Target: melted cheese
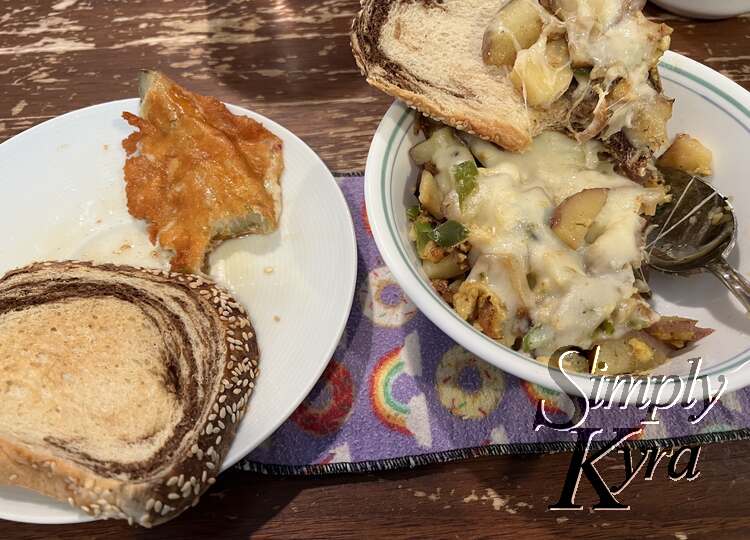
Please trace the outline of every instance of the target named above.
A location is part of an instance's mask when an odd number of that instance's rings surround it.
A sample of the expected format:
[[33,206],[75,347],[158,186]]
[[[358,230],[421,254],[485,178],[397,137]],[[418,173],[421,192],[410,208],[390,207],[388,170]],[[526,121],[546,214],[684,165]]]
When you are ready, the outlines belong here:
[[626,14],[620,17],[602,16],[592,12],[587,1],[578,1],[576,11],[566,14],[565,23],[567,29],[569,45],[573,50],[577,61],[584,61],[597,69],[606,71],[615,70],[620,72],[611,76],[626,76],[634,70],[641,69],[644,63],[653,56],[657,44],[651,39],[643,18],[636,15]]
[[558,12],[564,20],[569,47],[575,64],[592,66],[591,79],[602,79],[606,89],[619,79],[626,80],[630,89],[630,96],[613,107],[607,130],[603,135],[605,139],[622,129],[632,127],[633,117],[640,105],[653,99],[659,94],[648,81],[650,69],[668,46],[669,28],[650,21],[639,11],[623,5],[622,0],[557,0],[560,7]]
[[[506,152],[478,138],[466,137],[469,149],[459,140],[444,133],[432,137],[440,141],[433,153],[446,217],[461,222],[470,230],[472,270],[466,281],[482,280],[503,301],[510,315],[505,328],[520,337],[530,325],[544,329],[544,344],[537,349],[537,354],[549,354],[563,346],[590,347],[598,327],[607,319],[617,319],[612,313],[637,293],[633,270],[642,260],[642,232],[644,222],[640,215],[641,205],[662,202],[663,190],[645,188],[614,172],[610,163],[599,160],[600,144],[592,141],[581,145],[561,133],[547,132],[536,138],[527,152],[520,154]],[[608,199],[589,231],[595,236],[577,250],[571,249],[557,237],[549,225],[552,212],[566,198],[587,188],[608,188]],[[477,156],[484,167],[480,168],[476,188],[460,206],[451,175],[451,166],[471,158]],[[616,328],[616,334],[626,333],[627,328]],[[618,321],[625,327],[628,321]]]

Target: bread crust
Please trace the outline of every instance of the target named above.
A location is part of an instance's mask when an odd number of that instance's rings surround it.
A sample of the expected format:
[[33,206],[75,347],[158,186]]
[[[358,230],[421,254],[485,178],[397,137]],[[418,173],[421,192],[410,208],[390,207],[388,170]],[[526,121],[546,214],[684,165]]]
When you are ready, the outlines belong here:
[[508,111],[493,111],[493,115],[478,115],[476,111],[464,110],[456,106],[446,106],[438,92],[433,92],[429,95],[399,82],[399,78],[386,68],[396,65],[389,59],[378,58],[377,49],[381,26],[386,23],[391,9],[401,3],[422,3],[428,6],[440,4],[429,0],[361,0],[361,9],[353,21],[351,35],[351,47],[357,65],[369,84],[382,91],[403,101],[411,107],[434,119],[497,144],[511,151],[522,151],[531,143],[533,132],[528,125],[522,126],[502,120]]
[[6,299],[15,286],[21,286],[23,295],[35,294],[28,289],[35,276],[58,275],[61,282],[84,281],[90,276],[91,281],[127,279],[130,285],[142,281],[168,288],[182,299],[192,299],[206,318],[211,327],[219,330],[223,339],[215,349],[217,357],[203,360],[219,363],[213,378],[205,383],[206,396],[190,430],[182,437],[171,458],[146,476],[118,471],[117,466],[104,463],[100,472],[86,461],[52,444],[32,444],[0,431],[0,482],[32,489],[70,504],[99,519],[119,518],[148,527],[165,522],[197,503],[201,494],[214,482],[246,409],[258,370],[259,353],[254,331],[243,307],[214,283],[201,276],[107,264],[68,261],[38,263],[7,273],[0,281],[0,296]]

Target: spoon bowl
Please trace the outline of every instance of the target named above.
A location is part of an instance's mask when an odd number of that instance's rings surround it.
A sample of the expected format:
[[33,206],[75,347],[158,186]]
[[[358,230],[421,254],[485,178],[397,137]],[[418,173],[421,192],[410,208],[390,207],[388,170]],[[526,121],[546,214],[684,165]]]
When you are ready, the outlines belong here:
[[689,275],[709,270],[720,279],[750,313],[750,282],[730,265],[726,260],[735,246],[737,235],[737,223],[734,211],[728,199],[702,178],[671,169],[664,169],[664,176],[671,189],[672,199],[660,207],[649,223],[646,239],[646,248],[649,266],[663,272],[681,275]]

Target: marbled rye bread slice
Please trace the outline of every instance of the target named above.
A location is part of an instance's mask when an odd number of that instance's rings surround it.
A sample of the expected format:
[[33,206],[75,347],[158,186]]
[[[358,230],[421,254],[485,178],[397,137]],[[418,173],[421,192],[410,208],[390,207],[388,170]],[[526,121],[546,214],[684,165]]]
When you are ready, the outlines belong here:
[[73,262],[46,262],[11,271],[0,280],[0,483],[19,485],[68,502],[98,518],[122,518],[148,527],[168,520],[194,504],[216,477],[244,412],[257,375],[259,354],[254,332],[243,307],[215,284],[200,276],[104,264]]

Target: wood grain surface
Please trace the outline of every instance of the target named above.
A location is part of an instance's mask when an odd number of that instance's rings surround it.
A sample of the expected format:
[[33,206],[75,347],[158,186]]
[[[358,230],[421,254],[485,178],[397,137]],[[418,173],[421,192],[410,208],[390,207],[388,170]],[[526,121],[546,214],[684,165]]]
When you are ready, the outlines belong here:
[[[348,30],[359,3],[354,0],[53,0],[0,0],[0,142],[34,125],[65,112],[104,101],[136,96],[136,70],[146,67],[163,70],[188,87],[255,110],[282,123],[310,144],[334,171],[363,170],[371,136],[391,100],[369,87],[361,78],[349,51]],[[637,480],[621,496],[632,508],[627,512],[555,513],[546,509],[558,497],[570,457],[566,454],[535,457],[496,457],[376,475],[350,475],[315,478],[274,478],[236,471],[226,473],[196,508],[152,532],[114,521],[71,526],[45,526],[0,522],[0,538],[250,538],[347,538],[351,537],[438,538],[747,538],[750,522],[745,496],[750,489],[750,442],[707,445],[700,456],[700,477],[691,483],[669,481],[662,467],[653,481]],[[714,22],[688,21],[649,7],[648,14],[675,27],[672,49],[701,61],[750,89],[750,17]],[[622,474],[622,462],[611,458],[605,465],[613,480]],[[590,503],[595,499],[588,485],[583,487],[581,501]]]

